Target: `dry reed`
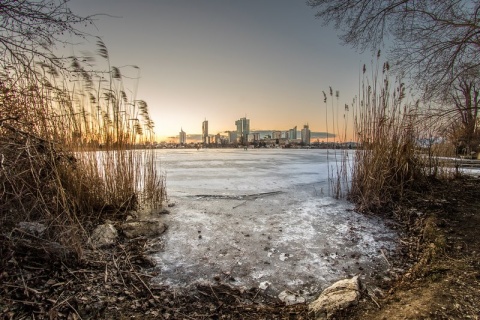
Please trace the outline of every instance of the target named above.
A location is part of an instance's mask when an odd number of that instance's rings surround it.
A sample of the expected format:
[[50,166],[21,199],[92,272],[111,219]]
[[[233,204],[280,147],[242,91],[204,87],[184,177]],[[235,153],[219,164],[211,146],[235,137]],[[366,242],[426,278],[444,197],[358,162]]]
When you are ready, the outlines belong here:
[[[342,151],[341,160],[336,159],[331,178],[329,169],[330,190],[337,199],[346,195],[355,205],[358,211],[382,213],[390,212],[396,201],[401,200],[409,189],[426,189],[432,179],[449,179],[460,174],[458,166],[451,142],[438,138],[443,122],[437,117],[433,117],[428,111],[422,110],[418,101],[414,103],[407,101],[405,84],[398,80],[391,84],[388,63],[384,63],[381,71],[378,65],[372,69],[371,77],[366,75],[366,69],[364,65],[362,79],[359,85],[359,98],[354,100],[353,105],[356,149],[352,160],[348,151]],[[347,119],[349,106],[345,105],[345,119]],[[327,107],[326,96],[324,92],[324,102]]]
[[[165,198],[165,180],[156,170],[153,150],[136,150],[136,146],[153,139],[153,123],[149,116],[147,103],[136,99],[135,93],[127,97],[119,68],[111,67],[106,74],[87,71],[77,59],[73,58],[72,63],[75,73],[65,74],[41,63],[36,63],[36,73],[19,66],[5,65],[0,76],[0,231],[4,236],[16,231],[19,222],[37,221],[46,226],[46,240],[57,243],[74,253],[77,258],[81,256],[81,249],[91,228],[107,219],[119,219],[142,206],[159,207]],[[99,41],[99,52],[109,65],[108,52],[103,42]]]
[[361,86],[361,96],[357,108],[355,118],[356,139],[359,146],[356,151],[352,174],[351,190],[348,197],[357,205],[357,209],[361,211],[381,211],[394,201],[401,198],[407,185],[421,177],[420,164],[416,151],[417,133],[416,128],[418,104],[413,104],[406,102],[405,84],[397,82],[394,87],[391,86],[388,73],[389,67],[387,62],[383,66],[382,77],[378,76],[378,69],[374,71],[372,83],[365,76],[365,67],[364,76]]

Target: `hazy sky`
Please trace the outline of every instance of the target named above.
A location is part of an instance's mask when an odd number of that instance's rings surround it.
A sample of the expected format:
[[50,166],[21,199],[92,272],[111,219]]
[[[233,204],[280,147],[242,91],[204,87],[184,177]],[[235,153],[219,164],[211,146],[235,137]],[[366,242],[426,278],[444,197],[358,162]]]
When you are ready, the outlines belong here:
[[[115,0],[70,0],[70,7],[76,13],[82,15],[102,13],[110,16],[100,16],[95,24],[98,30],[90,31],[102,37],[109,50],[111,62],[113,66],[136,65],[142,70],[137,97],[148,102],[152,118],[155,122],[155,132],[160,137],[177,136],[181,128],[188,134],[201,133],[202,121],[208,119],[210,135],[235,129],[234,121],[245,116],[250,119],[251,129],[268,129],[285,130],[308,123],[312,131],[326,131],[325,108],[322,91],[328,92],[330,87],[340,92],[338,118],[343,121],[344,105],[351,103],[358,90],[358,75],[363,63],[370,63],[370,53],[360,55],[348,46],[341,46],[334,28],[323,26],[322,21],[315,18],[315,11],[300,0]],[[134,75],[133,69],[124,68],[122,73]],[[328,128],[331,133],[333,126],[330,119]]]

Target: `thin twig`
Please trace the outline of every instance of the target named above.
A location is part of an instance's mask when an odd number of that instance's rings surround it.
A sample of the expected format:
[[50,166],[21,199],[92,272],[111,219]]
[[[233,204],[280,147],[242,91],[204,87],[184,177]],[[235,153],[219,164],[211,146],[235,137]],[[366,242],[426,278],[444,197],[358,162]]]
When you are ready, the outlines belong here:
[[108,266],[107,268],[108,264],[106,263],[105,262],[105,267],[104,278],[104,282],[107,283],[108,273]]
[[366,290],[368,295],[371,299],[377,306],[380,310],[381,308],[380,304],[376,301],[376,300],[373,294],[372,295],[368,289]]
[[[64,263],[63,261],[62,264],[64,266],[68,273],[75,277],[77,280],[81,280],[74,274],[75,273],[71,271]],[[85,270],[78,270],[80,271],[75,271],[78,272],[88,272]],[[92,272],[91,270],[90,272]]]
[[126,259],[131,268],[133,273],[143,285],[148,292],[149,292],[151,296],[155,301],[159,302],[158,298],[155,296],[154,295],[150,289],[140,276],[135,270],[129,259],[128,255],[123,247],[122,248],[126,255]]
[[237,208],[238,207],[246,204],[247,202],[248,201],[244,201],[244,202],[238,205],[234,206],[233,205],[233,209]]
[[21,277],[24,289],[24,292],[28,298],[30,297],[28,292],[28,288],[26,284],[22,273],[21,276]]
[[221,304],[221,302],[215,293],[211,285],[210,284],[210,288],[213,294],[219,303]]
[[255,295],[252,300],[254,302],[257,296],[261,290],[259,289],[258,289]]
[[392,266],[388,259],[387,258],[383,249],[380,249],[382,256],[390,267]]
[[82,320],[82,318],[75,308],[67,301],[66,302],[68,305],[75,313],[79,318],[81,320]]

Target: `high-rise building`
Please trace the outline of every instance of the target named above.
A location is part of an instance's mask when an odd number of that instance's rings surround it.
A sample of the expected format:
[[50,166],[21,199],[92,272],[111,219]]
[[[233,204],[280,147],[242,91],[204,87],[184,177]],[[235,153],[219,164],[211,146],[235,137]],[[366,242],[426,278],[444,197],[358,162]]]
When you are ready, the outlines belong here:
[[179,133],[179,143],[182,144],[186,144],[186,134],[183,130],[183,127]]
[[307,123],[301,131],[301,139],[302,143],[309,145],[310,143],[311,136],[311,132]]
[[235,123],[237,130],[237,141],[241,144],[243,144],[247,142],[248,136],[250,132],[250,120],[245,117],[235,121]]
[[297,126],[295,126],[295,127],[289,130],[288,133],[288,139],[295,140],[293,139],[297,139]]
[[272,139],[281,139],[282,137],[282,131],[273,131],[272,134]]
[[228,142],[232,144],[236,142],[237,142],[237,132],[235,131],[229,131],[228,134]]
[[207,144],[209,143],[208,132],[208,121],[205,119],[202,124],[202,138],[203,144]]

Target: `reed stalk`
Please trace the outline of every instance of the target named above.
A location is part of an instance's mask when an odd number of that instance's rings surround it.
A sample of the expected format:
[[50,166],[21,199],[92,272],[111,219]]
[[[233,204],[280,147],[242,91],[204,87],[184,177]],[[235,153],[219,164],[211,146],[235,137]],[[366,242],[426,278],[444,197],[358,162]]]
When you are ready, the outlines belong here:
[[[122,219],[131,211],[145,206],[154,207],[160,206],[165,199],[165,180],[157,171],[153,150],[137,150],[139,145],[153,139],[153,123],[149,116],[147,103],[127,96],[120,69],[113,67],[106,72],[89,71],[74,57],[72,63],[75,73],[62,73],[45,64],[36,63],[36,72],[17,66],[5,65],[0,76],[0,232],[7,234],[16,228],[19,222],[30,221],[40,222],[47,226],[47,238],[74,251],[77,258],[81,256],[81,250],[89,233],[94,226],[108,219]],[[99,41],[99,52],[109,66],[108,54],[103,42]]]
[[356,140],[359,146],[356,151],[352,172],[351,189],[348,197],[357,205],[357,209],[361,211],[379,211],[386,210],[387,206],[402,197],[406,187],[417,179],[421,179],[421,166],[416,150],[418,133],[416,129],[418,104],[406,101],[405,84],[398,80],[392,87],[389,74],[389,64],[384,63],[381,76],[378,69],[373,70],[371,80],[364,74],[361,86],[361,95],[356,110],[355,120]]

